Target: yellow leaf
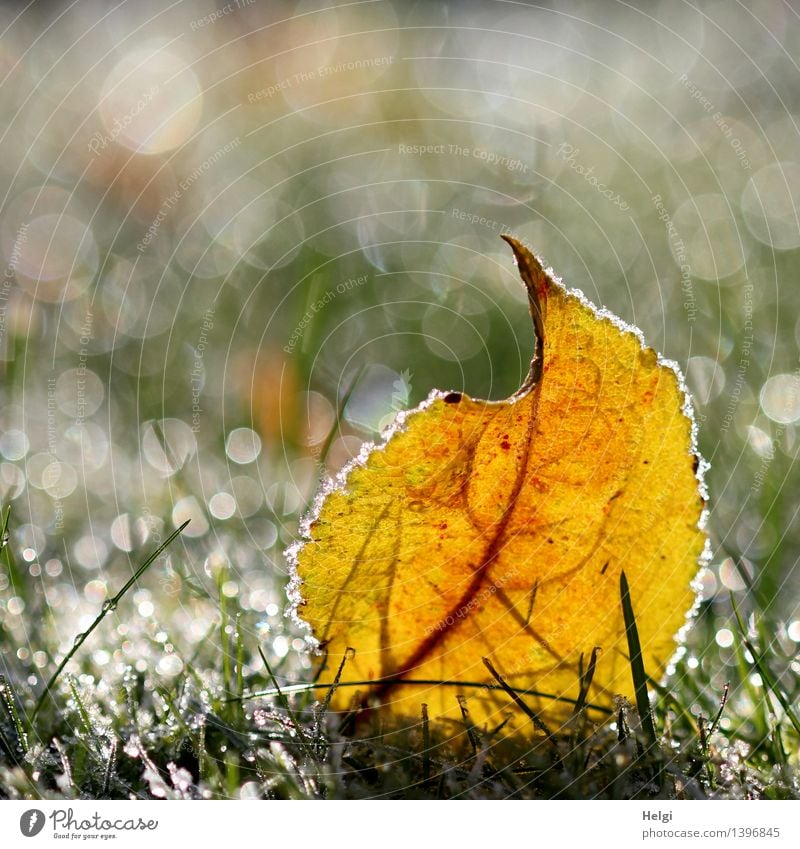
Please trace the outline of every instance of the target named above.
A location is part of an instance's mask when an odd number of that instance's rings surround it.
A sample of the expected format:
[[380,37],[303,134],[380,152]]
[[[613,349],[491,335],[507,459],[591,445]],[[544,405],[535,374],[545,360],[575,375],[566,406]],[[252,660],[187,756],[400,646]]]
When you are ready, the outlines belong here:
[[[529,374],[519,391],[502,403],[475,400],[462,393],[434,391],[417,409],[400,415],[380,446],[365,446],[359,458],[335,481],[324,487],[303,527],[304,539],[288,551],[293,575],[289,596],[334,670],[349,646],[356,651],[343,670],[342,683],[365,682],[355,687],[341,686],[332,697],[334,710],[380,702],[384,711],[399,717],[419,717],[421,703],[427,703],[431,720],[462,720],[457,694],[465,694],[472,721],[490,727],[502,721],[512,704],[506,692],[470,686],[495,683],[482,659],[486,657],[508,685],[526,693],[524,701],[552,726],[569,718],[594,647],[600,648],[587,702],[598,709],[613,709],[615,696],[634,697],[619,590],[621,570],[626,571],[647,673],[660,678],[676,649],[675,638],[697,598],[692,582],[705,549],[703,469],[695,445],[690,403],[677,368],[645,346],[639,333],[554,280],[522,244],[508,237],[528,293],[538,343]],[[432,682],[462,682],[456,687]]]

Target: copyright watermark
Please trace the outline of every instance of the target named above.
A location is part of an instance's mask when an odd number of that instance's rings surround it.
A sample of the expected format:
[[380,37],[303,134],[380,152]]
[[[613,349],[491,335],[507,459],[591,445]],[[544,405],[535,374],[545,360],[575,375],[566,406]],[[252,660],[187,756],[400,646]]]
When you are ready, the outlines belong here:
[[528,173],[529,168],[522,160],[481,148],[475,148],[453,144],[438,143],[434,144],[407,144],[399,143],[397,152],[402,155],[408,155],[421,157],[428,156],[442,155],[471,158],[482,162],[488,165],[500,167],[510,172]]
[[578,157],[580,149],[571,144],[564,142],[559,145],[556,151],[556,156],[568,164],[571,169],[581,176],[603,196],[622,211],[628,211],[630,207],[620,194],[607,187],[605,183],[601,182],[594,173],[594,166],[587,167],[579,162]]
[[319,81],[336,74],[392,65],[394,61],[394,56],[381,56],[354,60],[331,65],[320,66],[316,68],[298,72],[263,88],[247,94],[247,102],[251,104],[270,99],[280,92],[302,85]]
[[310,305],[295,327],[290,335],[289,342],[283,347],[284,353],[292,354],[303,337],[305,331],[316,315],[339,296],[364,285],[368,279],[368,275],[364,275],[354,278],[350,278],[341,282],[333,289],[328,290]]

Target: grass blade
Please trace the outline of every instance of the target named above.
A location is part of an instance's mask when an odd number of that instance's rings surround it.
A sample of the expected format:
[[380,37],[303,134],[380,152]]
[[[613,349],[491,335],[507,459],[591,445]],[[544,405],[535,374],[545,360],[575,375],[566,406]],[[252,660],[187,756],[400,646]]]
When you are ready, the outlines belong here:
[[430,781],[431,771],[431,743],[428,707],[424,702],[421,706],[423,749],[422,755],[423,777],[423,781],[426,785]]
[[86,631],[80,634],[75,638],[73,646],[63,659],[47,683],[34,708],[31,718],[31,723],[35,720],[43,705],[45,700],[66,666],[93,632],[101,623],[107,614],[115,609],[120,601],[131,587],[163,552],[182,532],[189,523],[188,519],[166,539],[144,562],[134,574],[115,595],[104,603],[99,614]]
[[746,628],[740,614],[732,593],[730,593],[731,603],[743,643],[753,658],[753,663],[762,679],[765,688],[775,696],[796,732],[800,735],[800,720],[770,671],[760,656],[754,645],[748,638]]
[[[534,689],[528,689],[513,687],[507,684],[504,686],[475,681],[456,681],[440,679],[387,678],[327,683],[323,682],[293,683],[285,684],[282,688],[282,693],[294,693],[322,689],[365,687],[373,686],[378,683],[386,683],[395,686],[434,686],[496,690],[511,691],[521,696],[532,696],[572,705],[577,704],[577,699],[548,693]],[[586,701],[583,707],[597,712],[606,717],[613,715],[614,711],[604,706]],[[240,700],[277,696],[277,691],[273,689],[254,692],[242,696]],[[237,696],[226,701],[237,701]]]
[[350,384],[338,405],[337,404],[336,418],[320,451],[318,460],[320,467],[324,470],[325,464],[332,445],[336,436],[340,431],[341,426],[347,405],[361,381],[366,371],[366,366],[362,365]]
[[646,677],[636,621],[630,597],[628,582],[624,570],[620,575],[620,585],[621,601],[629,652],[629,658],[636,699],[637,708],[642,726],[650,744],[654,749],[657,745],[657,737],[650,706]]
[[483,663],[491,674],[506,693],[531,720],[536,728],[544,734],[558,756],[558,747],[557,742],[553,734],[541,719],[504,680],[487,658],[482,658]]
[[579,694],[574,706],[573,717],[577,717],[581,712],[586,704],[587,697],[593,680],[596,668],[597,658],[600,648],[596,646],[593,648],[587,670],[584,672],[582,668],[583,655],[581,655],[581,670]]
[[722,717],[728,699],[730,688],[730,683],[726,682],[723,689],[723,693],[720,700],[720,705],[717,713],[709,729],[708,734],[709,736],[714,733]]
[[270,666],[265,654],[259,644],[258,651],[267,671],[269,677],[274,685],[279,703],[283,706],[296,730],[301,747],[309,761],[317,763],[317,756],[305,735],[304,729],[294,712],[288,699],[284,694]]
[[29,747],[28,736],[22,723],[20,715],[16,705],[16,697],[12,687],[3,674],[0,674],[0,699],[14,727],[20,747],[24,753],[28,753]]

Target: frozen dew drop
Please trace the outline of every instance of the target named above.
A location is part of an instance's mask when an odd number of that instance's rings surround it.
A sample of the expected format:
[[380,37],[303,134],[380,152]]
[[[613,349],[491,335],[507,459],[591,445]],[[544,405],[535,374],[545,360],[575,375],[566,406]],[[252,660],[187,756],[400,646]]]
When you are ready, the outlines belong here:
[[167,654],[160,659],[156,666],[156,672],[165,677],[174,677],[180,674],[183,669],[183,663],[179,657],[175,654]]
[[247,530],[255,544],[260,548],[265,550],[270,548],[275,545],[278,536],[277,529],[274,523],[268,519],[264,518],[256,518],[251,520],[247,524]]
[[717,590],[717,579],[713,571],[707,568],[704,568],[699,578],[702,588],[702,598],[707,601],[713,598]]
[[693,398],[702,405],[706,405],[721,394],[725,386],[725,374],[721,366],[714,360],[709,357],[701,356],[694,356],[689,359],[686,370],[686,380],[692,393]]
[[7,460],[16,461],[20,460],[27,454],[30,449],[30,443],[28,438],[22,430],[14,429],[10,429],[0,435],[0,452]]
[[305,411],[305,424],[304,443],[309,446],[317,445],[325,441],[328,437],[336,419],[335,412],[330,402],[324,396],[317,392],[312,391],[303,393],[299,396],[299,408]]
[[63,499],[70,495],[76,488],[78,481],[77,473],[71,465],[57,461],[47,465],[42,474],[42,488],[52,499]]
[[170,778],[174,788],[180,792],[185,793],[191,788],[193,781],[191,773],[184,768],[176,768],[174,764],[169,764],[168,767],[170,774]]
[[111,659],[111,656],[108,651],[101,649],[96,651],[92,655],[92,659],[97,665],[102,667],[108,665]]
[[789,424],[800,420],[800,376],[796,374],[780,374],[770,377],[764,384],[760,393],[760,404],[763,411],[770,419],[780,424]]
[[256,800],[260,799],[262,795],[261,786],[256,781],[250,781],[245,783],[244,783],[240,789],[239,794],[240,799],[247,800]]
[[131,528],[130,517],[128,513],[117,516],[112,522],[110,528],[111,539],[115,546],[122,551],[126,552],[130,552],[134,549]]
[[107,592],[107,587],[105,581],[99,580],[92,580],[87,583],[84,589],[84,596],[90,603],[99,604],[105,600]]
[[257,459],[261,451],[261,440],[258,434],[249,428],[241,427],[230,432],[226,441],[226,452],[229,458],[234,462],[241,465],[252,463]]
[[105,562],[109,553],[107,544],[99,536],[93,535],[85,535],[78,540],[73,549],[75,559],[83,568],[92,570],[101,568]]
[[766,459],[771,459],[774,455],[774,446],[771,437],[762,429],[754,425],[747,425],[747,442],[751,449],[760,457]]
[[214,518],[221,520],[226,520],[232,517],[236,510],[236,502],[231,494],[224,492],[218,492],[211,496],[208,502],[209,511]]
[[17,616],[22,614],[25,609],[25,602],[21,597],[14,596],[9,599],[6,606],[7,612],[11,615]]
[[53,558],[45,562],[45,571],[48,576],[53,577],[57,577],[63,572],[63,565],[60,560]]
[[[14,265],[18,283],[36,300],[62,304],[79,296],[89,285],[97,270],[99,263],[99,253],[97,244],[90,228],[84,221],[65,211],[63,203],[55,201],[58,211],[33,217],[27,222],[24,242],[19,245],[20,249],[16,254]],[[46,193],[41,206],[49,205]]]
[[161,474],[167,478],[182,468],[194,454],[197,448],[196,438],[189,425],[179,419],[168,418],[160,421],[152,421],[145,424],[142,436],[142,453],[149,464]]
[[787,250],[800,246],[800,229],[798,225],[798,211],[800,207],[800,165],[793,162],[777,162],[762,168],[751,177],[741,196],[741,207],[747,227],[757,240],[778,249]]
[[719,574],[720,580],[724,587],[729,590],[735,592],[740,592],[747,588],[738,569],[732,558],[727,558],[719,565]]
[[173,508],[172,515],[173,524],[178,527],[188,520],[189,524],[182,532],[187,537],[202,537],[210,528],[204,512],[197,499],[193,496],[187,496],[176,503]]
[[11,500],[15,499],[25,490],[26,480],[24,473],[14,464],[5,462],[0,464],[0,501],[7,504]]
[[138,47],[124,55],[108,75],[100,97],[99,112],[105,131],[96,145],[100,154],[109,143],[123,146],[139,154],[152,155],[172,150],[188,140],[201,117],[203,105],[202,88],[193,70],[161,43]]
[[66,370],[58,378],[56,382],[55,399],[61,412],[73,419],[81,421],[95,413],[99,408],[104,400],[105,392],[104,384],[98,375],[84,367],[79,367]]

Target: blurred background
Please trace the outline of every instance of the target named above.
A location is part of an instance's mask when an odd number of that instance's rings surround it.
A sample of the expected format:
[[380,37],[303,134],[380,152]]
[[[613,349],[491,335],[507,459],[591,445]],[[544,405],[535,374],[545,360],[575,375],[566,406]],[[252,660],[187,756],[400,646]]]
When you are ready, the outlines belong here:
[[335,472],[402,409],[415,405],[435,386],[499,400],[514,391],[526,372],[534,341],[523,292],[501,232],[513,232],[569,284],[641,328],[651,345],[680,364],[694,397],[708,474],[713,559],[704,577],[706,625],[693,664],[732,662],[727,591],[745,595],[737,560],[754,579],[761,606],[782,620],[777,639],[793,666],[800,640],[797,430],[800,413],[798,249],[800,245],[799,9],[787,2],[466,2],[201,0],[0,4],[0,245],[5,269],[0,294],[0,504],[12,508],[0,584],[0,641],[4,673],[35,688],[145,557],[187,518],[192,521],[86,648],[96,675],[110,678],[128,668],[174,680],[220,621],[220,600],[236,601],[248,632],[247,674],[259,668],[257,641],[286,674],[303,674],[302,638],[284,616],[286,570],[283,553],[322,477]]

